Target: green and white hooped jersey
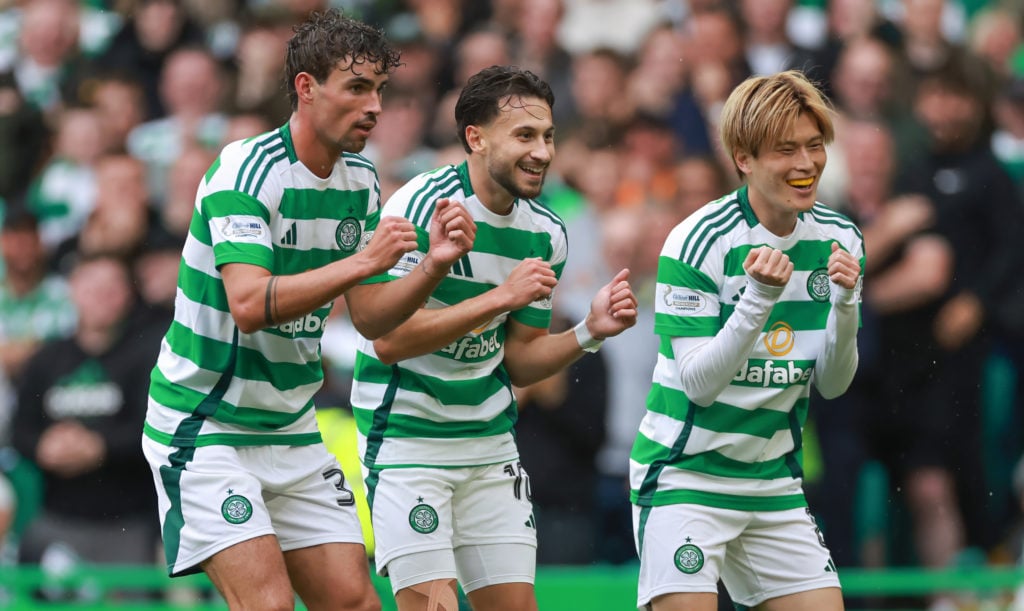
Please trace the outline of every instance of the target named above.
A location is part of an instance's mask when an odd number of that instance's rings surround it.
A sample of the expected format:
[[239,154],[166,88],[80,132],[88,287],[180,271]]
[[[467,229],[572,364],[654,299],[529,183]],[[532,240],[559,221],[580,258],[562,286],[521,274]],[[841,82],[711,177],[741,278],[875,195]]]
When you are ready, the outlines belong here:
[[[351,255],[367,242],[379,219],[380,195],[376,169],[365,157],[345,153],[326,180],[313,175],[296,157],[288,124],[276,130],[227,145],[201,181],[180,267],[174,319],[162,343],[160,355],[152,376],[145,434],[160,443],[182,447],[214,445],[301,445],[320,442],[311,399],[322,383],[320,341],[332,303],[328,303],[303,318],[247,334],[239,331],[230,313],[220,270],[227,263],[243,263],[264,267],[276,275],[290,275],[318,268]],[[365,282],[377,282],[388,279],[383,274]]]
[[[512,430],[517,418],[517,407],[508,376],[502,364],[508,318],[532,327],[548,328],[551,318],[551,300],[546,298],[514,312],[502,314],[438,351],[387,366],[376,358],[372,342],[360,337],[352,393],[352,403],[357,424],[360,455],[366,468],[423,466],[440,467],[487,465],[518,457]],[[567,255],[567,239],[563,222],[553,212],[532,200],[517,199],[510,215],[493,214],[476,197],[470,184],[466,163],[456,166],[445,166],[417,176],[395,193],[385,205],[381,216],[405,216],[417,226],[420,248],[404,257],[391,272],[394,277],[408,274],[424,257],[429,245],[428,231],[436,200],[446,198],[462,202],[478,225],[473,250],[457,262],[431,296],[426,307],[438,308],[464,301],[500,285],[523,259],[537,256],[549,262],[560,277]]]
[[[826,270],[833,240],[864,262],[862,236],[851,220],[819,203],[801,215],[792,234],[780,239],[760,225],[750,206],[745,187],[699,209],[671,232],[659,257],[655,306],[655,331],[660,337],[659,353],[645,413],[630,457],[631,501],[641,506],[689,503],[741,510],[781,510],[805,505],[802,489],[802,429],[807,416],[810,385],[817,358],[825,347],[826,325],[831,310],[829,277]],[[765,245],[784,251],[794,263],[794,273],[772,309],[748,358],[713,402],[705,407],[690,401],[682,389],[671,338],[711,339],[724,327],[748,283],[742,265],[750,249]]]

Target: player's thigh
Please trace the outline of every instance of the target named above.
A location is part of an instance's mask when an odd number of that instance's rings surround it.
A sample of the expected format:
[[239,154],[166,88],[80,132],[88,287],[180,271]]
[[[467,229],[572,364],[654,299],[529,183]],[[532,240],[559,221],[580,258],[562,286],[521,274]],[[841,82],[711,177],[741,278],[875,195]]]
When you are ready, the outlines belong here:
[[217,552],[201,563],[201,567],[232,609],[287,609],[293,606],[294,598],[283,556],[275,536],[265,535],[240,542]]
[[423,596],[441,599],[443,593],[436,588],[440,585],[455,585],[457,572],[454,555],[450,548],[407,553],[393,558],[387,565],[387,575],[391,583],[392,590],[399,602],[405,601],[402,610],[419,608],[419,604],[414,602]]
[[277,446],[270,449],[273,469],[263,470],[265,502],[281,547],[285,552],[332,543],[354,544],[362,549],[364,540],[354,496],[336,459],[321,443],[299,447]]
[[474,611],[537,611],[537,604],[533,584],[518,582],[516,583],[501,583],[480,588],[466,594]]
[[691,593],[677,593],[662,595],[654,598],[646,607],[652,611],[718,611],[718,593],[693,592]]
[[[637,606],[641,608],[660,599],[666,600],[666,605],[675,599],[674,594],[718,594],[718,584],[726,557],[726,545],[743,531],[749,518],[749,513],[689,504],[676,504],[654,507],[633,506],[634,534],[640,557]],[[687,599],[702,600],[706,597],[681,597]]]
[[[396,574],[390,567],[393,561],[405,556],[430,552],[439,552],[431,562],[439,562],[442,555],[444,562],[435,566],[444,573],[425,571],[425,579],[455,579],[454,559],[452,553],[454,528],[452,514],[452,499],[456,480],[465,476],[462,469],[396,468],[371,471],[367,478],[375,540],[375,555],[378,573],[392,577],[392,587],[397,591]],[[410,562],[406,568],[416,574],[421,573],[418,562]],[[414,585],[415,581],[403,581],[402,586]],[[430,569],[430,565],[423,565],[423,569]]]
[[220,552],[248,540],[275,534],[270,514],[263,500],[263,484],[251,469],[248,449],[225,446],[211,446],[199,448],[176,448],[164,446],[144,437],[143,450],[153,472],[157,492],[164,549],[170,573],[176,575],[197,571],[200,563]]
[[752,522],[737,539],[729,543],[727,550],[728,561],[722,571],[722,580],[735,603],[755,608],[766,601],[791,595],[823,589],[835,589],[838,594],[840,585],[836,569],[824,540],[810,512],[805,507],[779,511],[763,511],[754,513]]
[[844,604],[841,591],[838,587],[827,587],[778,597],[768,600],[756,607],[756,611],[844,611]]
[[378,609],[381,603],[369,576],[368,563],[364,546],[357,543],[328,543],[294,550],[283,553],[291,584],[309,611],[330,610],[363,610]]

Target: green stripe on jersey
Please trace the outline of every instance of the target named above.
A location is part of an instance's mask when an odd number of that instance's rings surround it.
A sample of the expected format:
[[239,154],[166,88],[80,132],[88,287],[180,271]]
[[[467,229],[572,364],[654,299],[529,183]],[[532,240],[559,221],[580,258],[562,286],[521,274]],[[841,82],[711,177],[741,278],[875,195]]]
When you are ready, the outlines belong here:
[[322,191],[306,188],[289,188],[284,190],[279,207],[279,213],[283,220],[314,220],[335,221],[350,217],[361,219],[366,218],[370,195],[369,188],[349,191],[329,190]]
[[631,491],[630,497],[631,502],[645,506],[660,506],[676,504],[693,504],[712,507],[726,508],[738,511],[779,511],[806,507],[806,500],[803,494],[765,497],[737,495],[689,490],[670,490],[658,492],[653,498],[646,501],[641,501],[637,491]]

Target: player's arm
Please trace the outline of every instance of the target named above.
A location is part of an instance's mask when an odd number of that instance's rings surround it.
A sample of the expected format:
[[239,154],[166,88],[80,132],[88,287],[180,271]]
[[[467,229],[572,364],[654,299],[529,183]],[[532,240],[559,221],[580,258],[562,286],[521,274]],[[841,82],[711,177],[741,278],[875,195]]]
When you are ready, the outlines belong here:
[[530,258],[520,262],[503,284],[470,299],[442,308],[421,309],[400,326],[374,341],[374,348],[378,359],[387,364],[437,351],[473,330],[484,325],[499,315],[525,307],[534,301],[548,297],[557,282],[554,272],[549,264],[538,258]]
[[[420,310],[430,295],[447,274],[453,264],[471,250],[475,239],[476,225],[468,211],[457,201],[441,199],[436,202],[429,229],[429,247],[426,256],[409,274],[391,282],[358,285],[347,291],[345,295],[351,318],[356,329],[366,338],[373,340],[393,330]],[[395,218],[412,225],[401,217],[388,217],[381,218],[381,224]],[[395,258],[386,269],[390,270],[399,259]],[[376,233],[370,245],[377,237]]]
[[837,397],[848,388],[856,372],[859,359],[856,338],[859,322],[858,306],[861,280],[861,266],[856,257],[833,242],[828,267],[830,282],[831,308],[826,324],[826,337],[825,348],[816,360],[814,379],[815,385],[822,396],[827,399]]
[[223,266],[221,271],[230,310],[240,331],[250,333],[302,317],[323,306],[368,277],[385,272],[405,253],[416,247],[416,231],[412,224],[400,218],[382,219],[368,247],[355,255],[319,268],[292,275],[274,275],[267,269],[254,264],[230,263]]
[[690,400],[701,406],[709,406],[727,386],[749,356],[775,304],[792,274],[793,264],[783,252],[766,246],[750,250],[743,266],[747,276],[746,287],[733,313],[725,324],[710,340],[703,338],[673,337],[671,341],[682,389]]
[[637,301],[628,282],[629,270],[624,268],[607,284],[599,290],[592,301],[590,312],[583,321],[574,328],[558,334],[550,334],[546,328],[533,327],[510,319],[507,324],[504,363],[513,384],[517,386],[526,386],[547,378],[577,360],[588,350],[596,350],[604,339],[615,336],[636,324],[637,314]]
[[[224,265],[221,270],[230,309],[239,329],[248,333],[300,318],[353,289],[366,278],[384,273],[391,269],[401,256],[417,247],[416,229],[411,222],[400,217],[386,217],[381,219],[368,246],[352,256],[309,271],[287,276],[274,275],[268,270],[257,265],[234,263]],[[446,274],[451,262],[438,261],[430,256],[414,272],[401,280],[397,289],[372,291],[356,309],[349,302],[353,322],[361,333],[371,337],[393,327],[413,313]],[[451,241],[468,251],[476,230],[460,205],[449,216],[445,215],[446,207],[439,207],[432,222],[439,225],[438,231],[451,231]],[[451,226],[445,229],[445,218]]]

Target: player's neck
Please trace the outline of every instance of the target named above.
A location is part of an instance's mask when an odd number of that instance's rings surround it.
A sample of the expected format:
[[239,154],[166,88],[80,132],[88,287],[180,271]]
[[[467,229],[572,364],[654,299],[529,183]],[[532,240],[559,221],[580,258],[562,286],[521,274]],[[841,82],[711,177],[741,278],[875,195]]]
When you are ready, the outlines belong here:
[[474,192],[480,202],[490,211],[499,215],[506,215],[511,212],[516,198],[492,179],[483,161],[470,156],[467,166],[471,184]]
[[341,147],[329,147],[320,140],[309,122],[304,120],[297,114],[293,113],[289,121],[289,127],[296,156],[312,173],[321,178],[326,178],[331,175],[334,166],[342,153]]

